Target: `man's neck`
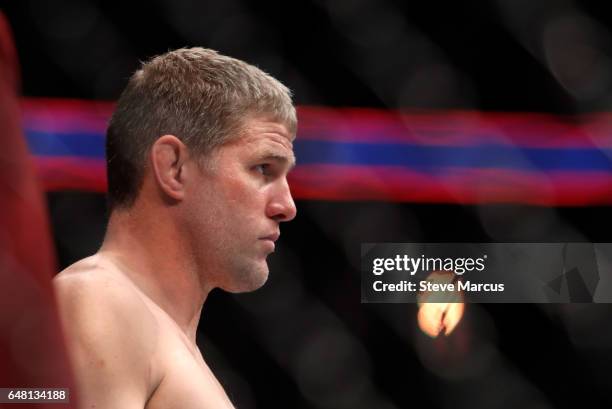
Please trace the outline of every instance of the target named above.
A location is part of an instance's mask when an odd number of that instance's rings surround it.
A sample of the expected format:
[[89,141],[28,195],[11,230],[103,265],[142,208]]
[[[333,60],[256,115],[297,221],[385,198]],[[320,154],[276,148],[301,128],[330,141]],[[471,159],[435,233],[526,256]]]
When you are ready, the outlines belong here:
[[97,255],[114,264],[118,270],[134,283],[140,290],[171,317],[194,344],[195,336],[203,304],[210,290],[203,282],[191,257],[180,244],[181,236],[172,225],[159,218],[153,221],[140,212],[125,210],[112,212],[103,245]]

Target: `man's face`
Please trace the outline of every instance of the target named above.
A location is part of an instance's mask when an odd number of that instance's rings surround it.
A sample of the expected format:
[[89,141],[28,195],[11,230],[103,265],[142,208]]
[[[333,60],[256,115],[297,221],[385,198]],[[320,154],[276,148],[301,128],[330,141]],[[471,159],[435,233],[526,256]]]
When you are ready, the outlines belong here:
[[265,284],[268,274],[267,256],[274,251],[276,241],[280,233],[279,223],[294,219],[296,210],[286,178],[287,174],[295,162],[290,135],[286,127],[280,123],[261,119],[248,119],[243,136],[218,148],[207,160],[211,165],[199,170],[196,183],[192,183],[186,196],[191,244],[200,270],[217,286],[232,292],[252,291]]

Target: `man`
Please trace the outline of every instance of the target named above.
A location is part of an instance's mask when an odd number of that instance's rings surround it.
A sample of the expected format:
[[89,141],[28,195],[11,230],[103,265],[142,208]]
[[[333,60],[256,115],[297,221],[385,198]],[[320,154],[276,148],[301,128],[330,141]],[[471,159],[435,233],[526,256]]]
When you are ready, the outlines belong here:
[[295,162],[292,145],[296,130],[296,116],[288,88],[253,66],[204,48],[179,49],[152,59],[133,75],[119,100],[107,133],[107,154],[110,218],[104,243],[98,253],[67,268],[55,279],[61,314],[77,380],[80,408],[227,408],[233,406],[196,347],[196,331],[204,301],[211,290],[218,287],[231,292],[253,291],[263,285],[268,275],[267,256],[274,251],[280,223],[295,218],[296,209],[285,177]]

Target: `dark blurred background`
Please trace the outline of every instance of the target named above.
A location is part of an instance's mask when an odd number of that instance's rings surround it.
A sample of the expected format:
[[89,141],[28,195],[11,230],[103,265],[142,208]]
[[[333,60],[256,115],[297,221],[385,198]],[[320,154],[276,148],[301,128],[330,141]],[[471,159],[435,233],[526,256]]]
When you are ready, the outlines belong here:
[[[204,307],[198,338],[203,354],[238,408],[290,407],[295,408],[403,408],[419,406],[431,408],[547,408],[602,407],[611,405],[612,309],[609,305],[578,304],[568,305],[468,305],[461,323],[450,336],[431,339],[416,326],[416,305],[360,303],[359,256],[361,242],[546,242],[579,241],[612,242],[610,207],[537,207],[518,204],[474,205],[299,200],[297,218],[285,226],[277,251],[271,258],[271,277],[265,288],[246,296],[213,292]],[[429,1],[356,0],[279,2],[157,0],[119,3],[93,0],[23,1],[5,2],[3,9],[12,25],[21,65],[23,96],[115,100],[140,61],[180,46],[206,46],[259,66],[292,88],[297,105],[518,112],[542,112],[567,115],[612,111],[612,10],[606,2],[549,0]],[[72,191],[47,193],[57,251],[62,268],[98,249],[105,229],[105,202],[102,194]]]

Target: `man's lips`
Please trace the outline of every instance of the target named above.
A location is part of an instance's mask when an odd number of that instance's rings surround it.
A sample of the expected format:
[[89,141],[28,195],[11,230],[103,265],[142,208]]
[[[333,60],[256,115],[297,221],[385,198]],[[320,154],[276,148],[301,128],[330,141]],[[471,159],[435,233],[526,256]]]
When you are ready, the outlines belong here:
[[269,240],[273,242],[274,242],[279,239],[280,233],[281,232],[275,232],[271,234],[260,238],[262,240]]

